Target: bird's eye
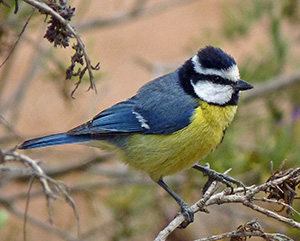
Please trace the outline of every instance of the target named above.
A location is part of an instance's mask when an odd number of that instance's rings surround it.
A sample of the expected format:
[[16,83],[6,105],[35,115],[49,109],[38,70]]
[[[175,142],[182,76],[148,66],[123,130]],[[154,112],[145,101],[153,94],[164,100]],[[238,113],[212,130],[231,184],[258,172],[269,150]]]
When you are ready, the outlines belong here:
[[216,82],[220,82],[222,78],[218,76],[216,76],[215,79]]

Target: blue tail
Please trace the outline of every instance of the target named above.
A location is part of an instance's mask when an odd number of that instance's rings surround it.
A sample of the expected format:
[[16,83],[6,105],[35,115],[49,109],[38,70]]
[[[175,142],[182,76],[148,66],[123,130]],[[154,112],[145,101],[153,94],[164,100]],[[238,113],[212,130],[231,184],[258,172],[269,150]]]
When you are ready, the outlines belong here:
[[55,145],[59,145],[75,143],[80,143],[87,142],[91,140],[91,137],[88,135],[67,135],[64,133],[59,133],[61,134],[56,134],[28,140],[21,144],[18,148],[21,149],[29,149],[42,147]]

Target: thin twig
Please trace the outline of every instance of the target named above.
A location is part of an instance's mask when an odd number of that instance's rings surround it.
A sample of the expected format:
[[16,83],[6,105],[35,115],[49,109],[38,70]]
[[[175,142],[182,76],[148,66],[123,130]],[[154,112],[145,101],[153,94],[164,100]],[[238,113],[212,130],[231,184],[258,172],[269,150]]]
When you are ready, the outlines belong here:
[[244,94],[243,95],[243,100],[247,102],[255,99],[259,97],[264,97],[276,91],[280,91],[284,88],[287,88],[292,86],[297,83],[300,83],[300,70],[298,70],[294,72],[294,73],[281,75],[274,78],[272,78],[265,82],[264,83],[256,84],[254,89]]
[[131,9],[126,11],[122,10],[123,11],[118,12],[111,16],[106,18],[99,18],[92,20],[87,21],[82,23],[83,22],[76,23],[76,28],[82,31],[94,30],[92,29],[106,27],[119,24],[123,24],[127,22],[141,17],[145,17],[152,16],[179,6],[185,4],[187,4],[191,2],[195,2],[196,0],[166,0],[152,5],[154,6],[145,7],[144,1],[141,3],[138,1],[136,5]]
[[24,102],[23,99],[26,93],[26,92],[30,87],[30,83],[34,80],[34,76],[40,69],[41,60],[41,56],[37,54],[36,56],[35,56],[31,59],[32,63],[30,67],[29,69],[28,67],[26,74],[25,74],[21,77],[20,84],[11,95],[6,102],[3,103],[1,107],[1,112],[6,114],[7,110],[13,112],[11,113],[10,124],[11,124],[15,125],[18,120],[19,120],[19,116],[21,112],[20,110]]
[[[252,231],[253,232],[250,232],[236,231],[233,231],[229,232],[217,235],[209,236],[211,237],[201,238],[193,241],[214,241],[221,240],[225,238],[229,238],[248,237],[256,237],[269,238],[269,241],[272,237],[272,240],[291,241],[293,241],[293,240],[285,235],[278,233],[268,233],[262,232],[264,233]],[[243,239],[236,239],[239,240],[245,240]]]
[[[75,215],[77,223],[78,233],[79,235],[79,217],[74,200],[71,197],[67,191],[67,186],[63,183],[55,180],[46,175],[42,169],[38,164],[37,161],[34,160],[24,155],[20,154],[13,150],[12,151],[4,152],[4,153],[0,151],[0,163],[15,162],[19,162],[25,165],[30,167],[32,170],[33,177],[37,177],[41,184],[42,184],[43,190],[44,195],[45,195],[48,207],[49,209],[50,199],[57,199],[60,197],[56,195],[55,195],[49,185],[50,184],[54,185],[54,186],[60,195],[64,197],[66,202],[72,207],[74,215]],[[49,212],[50,219],[51,221],[51,215]],[[28,199],[29,198],[27,194],[27,201]]]
[[18,153],[14,151],[9,151],[11,152],[3,153],[2,155],[3,161],[4,163],[14,161],[20,162],[31,167],[35,174],[39,176],[39,180],[43,187],[44,191],[45,194],[50,197],[56,199],[56,196],[51,190],[48,183],[43,171],[37,163],[37,162],[26,156]]
[[300,212],[299,212],[291,206],[281,201],[270,199],[264,197],[262,198],[253,198],[254,201],[259,201],[271,203],[275,203],[279,205],[281,205],[285,207],[290,209],[298,215],[300,216]]
[[[90,157],[83,161],[77,162],[73,162],[68,164],[50,165],[43,165],[43,171],[45,175],[50,176],[53,178],[62,176],[66,174],[70,174],[76,172],[81,172],[86,170],[90,167],[94,165],[99,164],[107,160],[110,155],[105,155],[101,156],[96,156]],[[10,173],[13,177],[13,179],[17,181],[21,181],[28,180],[28,177],[32,176],[33,173],[31,169],[27,170],[23,168],[19,168],[11,166],[6,166],[4,167],[0,167],[0,173]]]
[[29,208],[30,198],[30,192],[32,188],[34,182],[34,178],[33,175],[30,179],[29,183],[29,187],[27,193],[26,203],[24,216],[23,229],[23,237],[24,241],[28,240],[27,239],[26,237],[27,237],[26,233],[27,227],[27,220]]
[[29,23],[29,22],[35,11],[35,10],[34,8],[31,14],[30,14],[25,23],[21,31],[18,35],[18,37],[16,41],[13,46],[8,55],[1,65],[0,64],[0,68],[8,61],[12,54],[13,54],[14,50],[19,42],[21,38],[21,37],[25,31],[26,28]]
[[[71,235],[64,231],[52,225],[50,225],[45,222],[41,221],[41,220],[29,215],[27,215],[27,220],[31,222],[33,224],[47,231],[48,232],[54,233],[56,235],[66,240],[71,241],[84,241],[83,239],[74,237],[75,236]],[[24,216],[23,212],[17,209],[14,205],[10,205],[7,209],[13,214],[23,219],[24,217]],[[0,199],[1,204],[3,200]]]
[[69,23],[69,21],[65,19],[45,3],[34,0],[22,0],[25,2],[50,15],[60,22],[71,34],[77,41],[77,43],[80,47],[82,51],[85,61],[88,72],[89,73],[90,85],[89,89],[93,89],[96,93],[97,92],[93,73],[93,69],[94,71],[98,65],[95,67],[92,66],[88,55],[83,42],[75,30]]

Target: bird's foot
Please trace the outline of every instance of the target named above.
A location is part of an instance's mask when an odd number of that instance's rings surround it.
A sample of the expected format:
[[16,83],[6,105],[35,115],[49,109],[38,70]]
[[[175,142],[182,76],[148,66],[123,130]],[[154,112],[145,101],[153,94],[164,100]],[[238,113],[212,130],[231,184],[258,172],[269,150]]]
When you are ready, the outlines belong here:
[[242,182],[235,179],[225,174],[217,172],[207,167],[196,165],[192,167],[193,168],[202,172],[206,175],[208,176],[208,180],[205,185],[203,189],[203,193],[205,193],[213,181],[216,181],[224,183],[225,185],[231,189],[231,193],[233,193],[233,187],[232,183],[238,186],[243,187],[245,193],[247,191],[246,187]]
[[178,228],[185,228],[191,223],[194,221],[194,213],[192,209],[187,205],[182,205],[181,208],[181,213],[185,218],[185,219]]
[[[185,219],[179,227],[180,228],[185,228],[191,223],[194,221],[194,211],[189,207],[187,203],[183,200],[171,189],[168,186],[163,180],[164,179],[160,179],[156,182],[165,190],[174,198],[181,208],[181,213],[184,217]],[[176,217],[178,215],[177,213]]]

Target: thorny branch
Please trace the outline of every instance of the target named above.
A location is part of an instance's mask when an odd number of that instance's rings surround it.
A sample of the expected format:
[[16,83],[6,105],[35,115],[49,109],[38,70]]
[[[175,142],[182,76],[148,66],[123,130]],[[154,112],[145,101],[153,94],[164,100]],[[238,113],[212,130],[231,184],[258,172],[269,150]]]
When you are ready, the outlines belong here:
[[240,225],[236,230],[218,235],[215,235],[208,237],[195,240],[196,241],[213,241],[220,240],[226,238],[231,238],[230,241],[246,241],[248,236],[249,237],[260,237],[264,239],[264,240],[271,241],[279,240],[284,241],[293,241],[293,240],[286,236],[282,234],[278,233],[268,233],[264,232],[261,226],[258,221],[255,219],[245,223],[244,225]]
[[[268,192],[269,194],[268,198],[260,199],[260,201],[272,202],[274,198],[279,202],[276,203],[281,204],[278,200],[282,200],[285,205],[282,207],[288,207],[289,214],[294,210],[291,206],[295,196],[290,193],[284,195],[290,195],[289,198],[284,196],[279,196],[276,194],[281,193],[283,185],[284,187],[292,190],[296,188],[295,184],[299,185],[300,175],[300,167],[295,169],[290,169],[286,171],[280,171],[280,176],[276,171],[267,182],[258,186],[254,185],[250,187],[247,187],[247,191],[245,194],[243,188],[236,188],[233,193],[229,194],[228,193],[227,189],[219,193],[213,194],[216,190],[215,185],[217,183],[213,182],[203,197],[191,207],[195,213],[201,211],[208,212],[208,207],[212,205],[219,205],[231,203],[240,203],[253,210],[261,213],[268,217],[275,219],[292,227],[300,230],[300,223],[295,221],[292,219],[281,215],[262,207],[254,203],[256,199],[255,195],[262,192]],[[168,225],[168,226],[161,231],[156,238],[155,241],[164,241],[184,220],[183,214],[181,214],[174,218]],[[219,240],[225,237],[225,236],[218,239],[199,239],[202,240]],[[261,237],[266,234],[263,231]],[[239,239],[243,241],[247,239]],[[282,239],[286,241],[290,239]]]

